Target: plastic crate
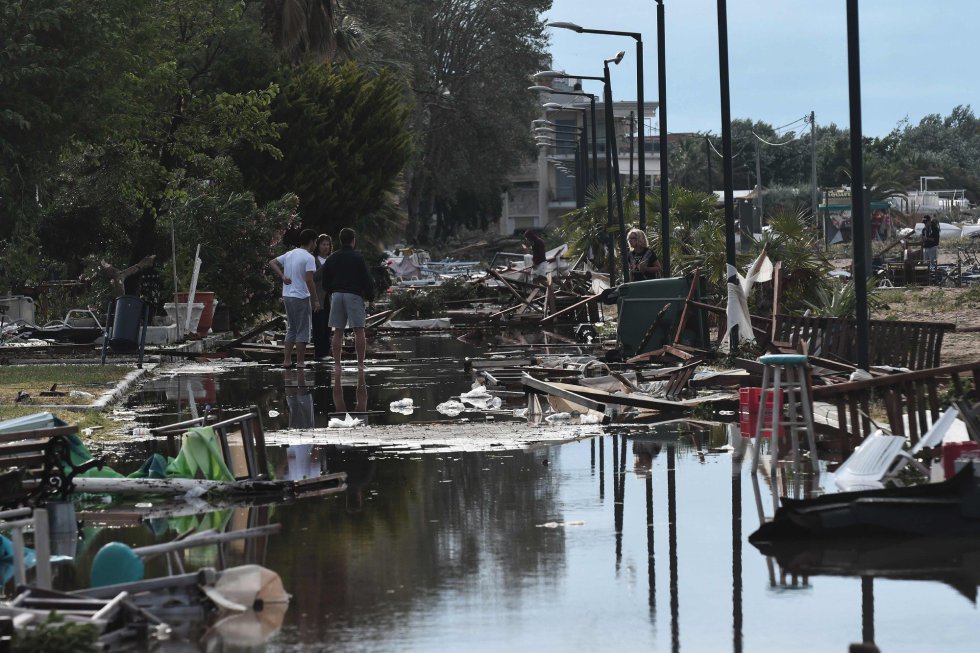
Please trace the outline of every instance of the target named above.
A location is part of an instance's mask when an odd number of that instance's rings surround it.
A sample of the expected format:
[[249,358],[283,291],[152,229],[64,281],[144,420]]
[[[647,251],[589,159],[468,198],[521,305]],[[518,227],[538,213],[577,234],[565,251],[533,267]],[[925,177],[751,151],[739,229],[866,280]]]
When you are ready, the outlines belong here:
[[[755,437],[758,423],[761,392],[761,388],[753,387],[744,387],[739,390],[740,418],[740,429],[743,437]],[[767,393],[767,398],[764,417],[762,437],[770,437],[772,426],[773,396],[775,394],[781,410],[782,402],[782,389],[778,393]],[[784,428],[780,424],[779,431],[779,437],[784,436]]]
[[961,458],[973,457],[976,461],[976,457],[980,452],[980,444],[972,441],[966,441],[962,442],[952,442],[943,444],[941,450],[941,455],[945,478],[950,478],[956,474],[956,461]]

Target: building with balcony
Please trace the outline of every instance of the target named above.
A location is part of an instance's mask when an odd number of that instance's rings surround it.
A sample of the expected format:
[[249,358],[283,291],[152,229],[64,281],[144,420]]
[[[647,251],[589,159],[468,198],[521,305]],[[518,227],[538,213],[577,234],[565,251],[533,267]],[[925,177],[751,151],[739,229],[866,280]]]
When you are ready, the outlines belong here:
[[[581,167],[585,166],[588,187],[592,185],[591,104],[587,98],[567,95],[540,93],[541,104],[552,102],[562,105],[561,109],[543,111],[539,118],[550,122],[551,134],[558,141],[547,147],[539,147],[538,158],[525,161],[509,178],[510,184],[504,195],[502,214],[498,224],[499,233],[503,235],[521,233],[529,228],[545,229],[558,225],[561,216],[573,210],[585,201],[586,190],[583,186]],[[612,102],[616,141],[613,150],[618,158],[620,175],[623,188],[638,176],[639,156],[644,156],[646,187],[649,192],[658,192],[660,166],[658,136],[652,135],[658,103],[647,101],[644,108],[645,139],[640,142],[638,107],[635,101]],[[598,186],[604,193],[606,176],[605,104],[597,101],[595,107]],[[577,87],[554,80],[551,86],[557,90],[567,91]],[[578,141],[584,128],[588,142],[584,155]]]

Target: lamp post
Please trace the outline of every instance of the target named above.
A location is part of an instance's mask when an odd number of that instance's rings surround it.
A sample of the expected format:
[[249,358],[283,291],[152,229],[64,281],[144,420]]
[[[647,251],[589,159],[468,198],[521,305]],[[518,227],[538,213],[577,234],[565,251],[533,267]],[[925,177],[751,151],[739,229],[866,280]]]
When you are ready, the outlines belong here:
[[[588,185],[587,164],[587,141],[585,125],[586,120],[585,115],[585,109],[581,107],[577,107],[549,102],[542,105],[545,111],[561,111],[565,110],[578,111],[582,112],[582,126],[580,130],[579,148],[574,155],[581,159],[580,172],[577,181],[579,185],[577,196],[577,209],[585,205],[586,189]],[[578,127],[566,126],[572,129],[579,129]]]
[[[643,154],[639,159],[638,168],[640,179],[638,191],[640,228],[645,230],[646,226],[645,187],[646,180],[645,173],[645,126],[643,50],[642,34],[637,32],[591,29],[580,26],[572,22],[546,22],[546,26],[570,30],[579,33],[633,37],[636,44],[636,52],[637,102],[640,121],[639,123],[640,149]],[[662,127],[664,133],[661,137],[666,133],[666,128]]]
[[[584,207],[585,203],[587,180],[587,167],[584,162],[585,153],[584,128],[581,129],[583,136],[579,138],[565,138],[561,136],[573,136],[573,132],[560,132],[555,128],[538,126],[534,128],[536,144],[540,147],[550,147],[555,149],[557,154],[564,150],[566,154],[569,147],[573,150],[574,160],[575,200],[576,208]],[[569,161],[556,158],[548,158],[549,161],[558,162],[562,164],[559,168],[563,168]]]
[[[546,92],[550,94],[566,95],[570,95],[582,97],[588,97],[590,101],[590,120],[592,135],[592,174],[591,183],[596,183],[598,178],[597,169],[597,154],[596,137],[595,114],[595,105],[596,95],[579,91],[565,91],[557,90],[547,86],[536,85],[527,88],[531,91]],[[576,107],[568,107],[568,108],[583,111],[583,120],[582,135],[584,140],[585,146],[582,153],[583,161],[588,161],[588,138],[585,126],[585,118],[584,109]]]
[[[721,117],[724,191],[726,255],[727,269],[726,276],[728,285],[738,284],[735,251],[734,200],[732,160],[732,144],[729,75],[727,20],[727,0],[717,0],[717,11],[719,50]],[[729,333],[729,345],[732,352],[737,352],[739,339],[738,328],[736,324]]]
[[857,364],[860,369],[869,371],[869,318],[867,300],[868,265],[866,243],[868,236],[868,223],[865,208],[865,192],[864,185],[860,69],[858,0],[846,0],[850,124],[852,191],[853,259],[854,267],[852,278],[855,291],[855,312],[857,332]]
[[610,62],[618,66],[625,55],[625,51],[620,51],[617,55],[603,61],[605,87],[604,92],[604,101],[607,109],[604,113],[607,134],[606,138],[607,152],[610,146],[617,149],[612,157],[613,167],[612,174],[615,187],[618,216],[620,256],[624,282],[630,281],[628,261],[625,218],[622,197],[618,150],[614,123],[612,114],[613,106],[609,66]]
[[670,236],[668,176],[667,107],[665,49],[665,18],[663,0],[657,0],[658,61],[658,80],[659,102],[658,111],[660,135],[659,141],[660,167],[661,225],[662,237],[662,273],[665,278],[670,276]]
[[[612,236],[613,218],[613,199],[612,164],[607,130],[605,148],[606,203],[607,223],[606,227],[607,269],[611,286],[615,284],[615,247]],[[536,79],[573,78],[594,80],[602,82],[606,88],[606,77],[575,75],[559,71],[548,70],[535,73],[532,77]],[[592,123],[593,161],[597,161],[595,150],[597,140],[596,135],[595,104],[593,95],[593,101],[591,105],[592,113]],[[608,114],[612,108],[607,105],[604,109],[604,114]],[[561,108],[561,105],[553,104],[552,108]],[[549,108],[548,104],[542,106]]]
[[[575,91],[574,94],[588,97],[590,101],[590,121],[592,153],[592,177],[593,183],[597,183],[598,175],[597,171],[598,159],[597,154],[596,99],[596,95],[579,91]],[[580,79],[588,79],[602,81],[601,77],[573,76],[557,71],[541,71],[532,76],[535,79],[549,79],[574,77]]]

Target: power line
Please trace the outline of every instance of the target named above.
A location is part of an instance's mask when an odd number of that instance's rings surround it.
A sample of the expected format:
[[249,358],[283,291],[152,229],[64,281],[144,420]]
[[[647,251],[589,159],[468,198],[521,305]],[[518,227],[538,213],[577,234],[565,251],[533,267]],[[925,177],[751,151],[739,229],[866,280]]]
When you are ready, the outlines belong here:
[[753,131],[752,135],[761,142],[768,145],[773,146],[784,146],[798,139],[796,136],[792,137],[781,143],[773,143],[766,140],[761,137]]

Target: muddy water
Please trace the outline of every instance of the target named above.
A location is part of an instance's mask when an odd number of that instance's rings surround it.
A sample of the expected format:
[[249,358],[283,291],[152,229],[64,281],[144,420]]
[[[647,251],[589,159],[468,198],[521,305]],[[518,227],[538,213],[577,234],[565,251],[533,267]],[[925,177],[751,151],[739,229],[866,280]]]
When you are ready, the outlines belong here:
[[[410,453],[351,445],[273,447],[269,455],[280,473],[302,463],[312,470],[348,472],[348,491],[284,505],[235,509],[94,532],[79,562],[76,582],[85,577],[85,563],[100,543],[116,539],[135,544],[169,540],[188,527],[282,523],[282,533],[250,546],[231,547],[225,552],[230,562],[256,561],[280,573],[293,599],[281,623],[268,624],[265,651],[476,651],[525,650],[846,651],[850,643],[874,640],[883,651],[949,650],[958,645],[974,646],[980,634],[980,619],[972,599],[980,577],[980,543],[958,543],[955,554],[940,540],[918,547],[919,559],[898,548],[844,547],[809,550],[806,567],[784,568],[749,545],[746,538],[760,523],[759,507],[771,512],[771,494],[762,475],[755,486],[747,469],[733,462],[724,425],[673,424],[627,431],[615,428],[603,436],[557,446],[488,452]],[[423,344],[409,360],[376,362],[370,376],[368,409],[378,410],[407,395],[423,408],[419,416],[384,415],[383,420],[422,420],[436,416],[431,407],[470,387],[458,361],[470,350],[444,339]],[[221,404],[262,405],[266,429],[287,428],[289,418],[281,372],[255,368],[213,374],[213,397]],[[132,402],[149,408],[149,419],[164,422],[187,416],[189,406],[151,386]],[[325,385],[313,391],[316,423],[322,424],[333,407]],[[188,567],[216,563],[216,551],[207,548],[188,555]],[[118,452],[121,459],[137,460],[146,450],[133,443]]]

